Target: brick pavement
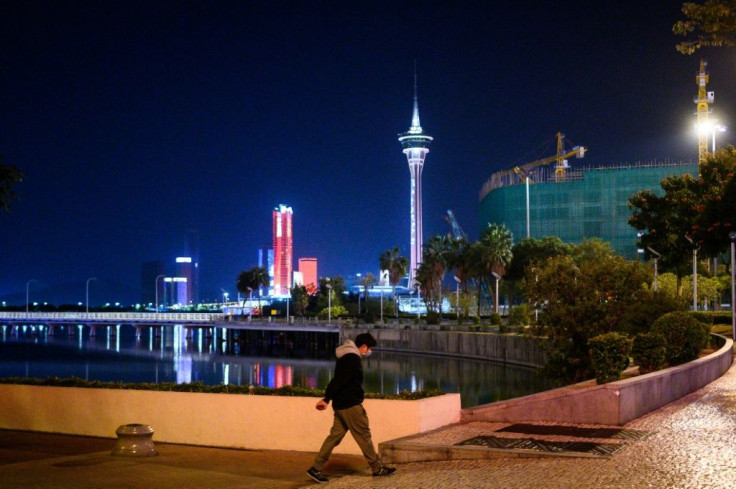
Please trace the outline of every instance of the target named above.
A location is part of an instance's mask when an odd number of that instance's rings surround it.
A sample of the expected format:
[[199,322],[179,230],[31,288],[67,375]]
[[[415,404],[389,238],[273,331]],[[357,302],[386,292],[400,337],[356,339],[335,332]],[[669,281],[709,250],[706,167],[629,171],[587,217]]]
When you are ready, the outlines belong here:
[[[626,449],[610,458],[498,458],[490,460],[472,460],[399,464],[397,472],[389,478],[373,478],[368,473],[350,474],[332,480],[326,487],[337,489],[394,488],[577,488],[736,488],[736,366],[732,366],[724,376],[700,390],[626,425],[625,428],[655,432],[648,438],[630,443]],[[443,436],[433,432],[432,437]]]

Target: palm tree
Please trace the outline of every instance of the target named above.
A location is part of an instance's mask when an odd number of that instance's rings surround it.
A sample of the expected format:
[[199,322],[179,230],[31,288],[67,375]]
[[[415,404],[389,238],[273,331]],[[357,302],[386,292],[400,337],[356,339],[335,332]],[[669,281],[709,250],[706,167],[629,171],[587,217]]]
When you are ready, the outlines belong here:
[[368,289],[374,285],[377,281],[376,276],[371,273],[367,273],[359,279],[359,284],[363,286],[364,290],[365,304],[366,313],[368,310],[367,306],[368,294]]
[[250,269],[252,277],[253,283],[253,288],[258,290],[259,298],[259,309],[261,312],[262,317],[262,307],[261,303],[262,293],[261,287],[268,287],[270,282],[270,278],[267,269],[264,267],[255,266]]
[[238,276],[236,284],[236,287],[238,291],[244,294],[243,305],[243,309],[244,311],[246,292],[248,296],[254,290],[259,290],[259,310],[261,310],[261,297],[260,286],[269,286],[269,276],[265,267],[260,267],[256,266],[247,270],[241,271]]
[[252,277],[251,270],[242,270],[238,275],[236,283],[236,287],[238,291],[243,294],[243,303],[241,311],[241,315],[244,314],[246,298],[249,296],[249,292],[253,290],[253,282]]
[[[513,236],[510,230],[503,225],[494,224],[490,224],[483,232],[479,241],[473,244],[473,252],[477,275],[479,279],[479,284],[484,281],[489,291],[489,294],[497,300],[491,290],[490,284],[489,280],[495,273],[502,277],[505,273],[506,267],[510,264],[512,257]],[[478,306],[480,310],[480,297],[481,291],[479,286],[479,291]]]
[[448,260],[451,250],[451,238],[447,236],[437,235],[430,238],[424,245],[421,268],[424,288],[430,300],[435,306],[441,316],[442,294],[442,284],[448,265]]
[[[450,248],[447,254],[447,264],[448,270],[454,270],[454,276],[458,279],[463,290],[463,294],[467,294],[467,283],[470,278],[471,266],[471,248],[467,240],[463,237],[450,240]],[[466,318],[468,314],[466,302],[465,312]],[[458,315],[460,305],[457,304]]]
[[379,265],[381,270],[387,270],[389,275],[389,281],[392,287],[392,294],[394,301],[394,307],[395,317],[398,317],[398,310],[396,302],[396,294],[395,292],[396,286],[406,273],[409,265],[409,261],[406,257],[399,255],[399,247],[394,247],[394,248],[386,251],[381,254],[379,258]]

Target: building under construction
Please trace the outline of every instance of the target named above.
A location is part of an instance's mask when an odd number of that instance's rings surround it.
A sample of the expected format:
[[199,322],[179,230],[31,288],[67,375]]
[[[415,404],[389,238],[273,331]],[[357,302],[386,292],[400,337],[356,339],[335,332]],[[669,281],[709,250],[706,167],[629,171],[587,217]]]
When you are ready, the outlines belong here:
[[635,259],[637,255],[637,231],[627,223],[632,211],[626,206],[630,196],[641,190],[650,190],[661,195],[660,181],[668,176],[686,174],[697,175],[698,163],[676,163],[655,162],[630,165],[591,167],[567,170],[563,176],[552,167],[539,167],[528,178],[515,172],[500,172],[486,182],[480,194],[480,222],[482,230],[490,223],[503,224],[513,232],[515,243],[526,237],[540,238],[546,236],[557,236],[565,242],[578,243],[584,239],[597,237],[610,243],[616,252],[629,259]]
[[696,79],[698,93],[694,100],[696,107],[696,125],[698,133],[698,162],[683,163],[659,162],[598,166],[570,166],[567,158],[582,158],[588,150],[580,145],[566,151],[564,134],[557,133],[557,152],[552,156],[494,173],[485,183],[480,192],[479,216],[481,230],[492,223],[503,224],[513,232],[515,243],[527,237],[539,238],[547,236],[557,236],[566,242],[578,243],[587,238],[599,238],[610,243],[616,252],[629,259],[637,258],[637,231],[627,223],[632,213],[627,204],[630,197],[639,191],[650,190],[658,195],[662,195],[661,180],[670,176],[687,174],[698,176],[698,164],[703,162],[708,153],[708,142],[712,138],[713,144],[711,150],[715,152],[715,131],[723,128],[712,119],[709,104],[713,104],[714,94],[706,89],[708,78],[705,61],[701,60]]

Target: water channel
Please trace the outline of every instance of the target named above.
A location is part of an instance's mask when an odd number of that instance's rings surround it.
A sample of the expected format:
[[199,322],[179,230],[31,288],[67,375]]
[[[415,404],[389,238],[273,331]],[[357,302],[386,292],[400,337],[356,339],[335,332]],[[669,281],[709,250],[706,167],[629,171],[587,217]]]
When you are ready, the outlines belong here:
[[[49,335],[47,328],[20,327],[15,331],[3,325],[0,343],[0,377],[79,377],[87,380],[158,383],[163,382],[245,385],[276,387],[287,385],[323,389],[330,380],[334,366],[334,350],[337,340],[337,334],[309,333],[274,333],[215,330],[215,335],[209,338],[204,330],[195,331],[189,338],[182,326],[169,326],[162,328],[142,328],[139,337],[132,325],[97,327],[97,335],[90,337],[89,328],[56,326],[54,335]],[[491,362],[440,356],[395,353],[376,349],[371,357],[363,361],[366,392],[392,393],[430,389],[461,393],[462,407],[468,407],[543,391],[554,387],[553,383],[534,369]]]

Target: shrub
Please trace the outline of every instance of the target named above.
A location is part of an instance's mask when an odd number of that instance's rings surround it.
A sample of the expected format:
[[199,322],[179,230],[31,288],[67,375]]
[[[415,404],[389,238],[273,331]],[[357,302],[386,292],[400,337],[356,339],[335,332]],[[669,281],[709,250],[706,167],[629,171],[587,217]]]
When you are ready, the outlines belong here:
[[440,316],[438,312],[434,311],[428,311],[426,317],[426,324],[429,325],[436,325],[440,324]]
[[371,324],[375,323],[375,316],[373,312],[371,311],[367,311],[364,317],[364,319],[366,324]]
[[502,318],[500,314],[496,313],[492,313],[490,316],[490,324],[493,325],[501,325],[502,321]]
[[688,362],[698,358],[699,353],[708,343],[708,328],[701,323],[687,312],[681,311],[676,311],[664,315],[654,322],[651,332],[660,334],[665,338],[666,346],[666,360],[671,365],[676,365]]
[[509,325],[518,326],[525,326],[530,324],[530,319],[527,304],[523,304],[512,307],[509,312],[508,321]]
[[330,308],[325,308],[319,312],[318,317],[321,319],[326,319],[330,316],[333,320],[339,316],[345,316],[349,314],[346,308],[340,305],[337,305]]
[[615,332],[604,334],[591,338],[588,343],[592,364],[598,384],[608,383],[619,379],[621,374],[629,366],[629,354],[631,350],[631,340],[626,336]]
[[640,333],[634,337],[631,352],[635,364],[639,366],[640,373],[644,374],[659,370],[665,367],[667,363],[666,356],[666,339],[659,333],[650,332],[648,333]]

